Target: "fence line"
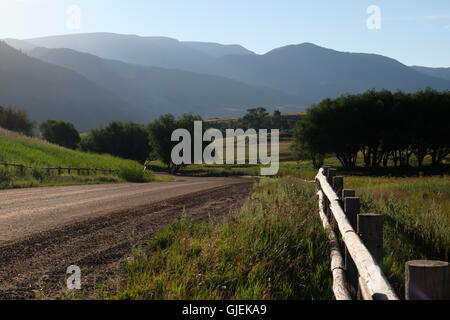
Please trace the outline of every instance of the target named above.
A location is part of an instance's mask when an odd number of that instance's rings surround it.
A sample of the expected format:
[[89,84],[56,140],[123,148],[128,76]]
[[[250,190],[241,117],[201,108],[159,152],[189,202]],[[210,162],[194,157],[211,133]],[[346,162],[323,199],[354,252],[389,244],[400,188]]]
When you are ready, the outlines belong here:
[[58,174],[61,175],[63,171],[67,171],[70,175],[71,171],[77,171],[78,174],[81,174],[82,172],[86,172],[89,174],[91,171],[96,172],[103,172],[112,174],[113,173],[117,173],[121,171],[119,170],[106,168],[91,168],[69,167],[39,167],[29,166],[21,164],[10,163],[6,162],[0,162],[0,165],[2,165],[6,167],[10,166],[11,167],[16,167],[20,169],[21,174],[25,174],[26,169],[31,169],[46,170],[49,174],[51,170],[52,171],[58,171]]
[[345,262],[342,256],[340,247],[338,239],[329,222],[324,210],[323,201],[324,203],[324,197],[323,192],[319,190],[318,192],[319,200],[319,213],[323,223],[324,229],[326,230],[329,240],[331,252],[330,254],[331,262],[331,270],[333,277],[333,291],[335,296],[337,300],[352,300],[349,292],[347,286],[347,282],[345,272]]
[[[355,191],[344,189],[344,177],[336,177],[336,170],[327,165],[320,169],[315,181],[318,187],[319,213],[330,242],[331,250],[331,268],[333,275],[333,291],[337,300],[347,300],[351,298],[366,300],[398,300],[398,297],[387,280],[379,265],[383,258],[383,230],[384,216],[380,214],[360,214],[360,199],[355,196]],[[450,299],[450,267],[448,262],[423,260],[406,262],[406,299],[435,300]],[[339,232],[341,236],[341,246],[339,240],[335,232]],[[341,251],[342,246],[345,250],[344,259]]]

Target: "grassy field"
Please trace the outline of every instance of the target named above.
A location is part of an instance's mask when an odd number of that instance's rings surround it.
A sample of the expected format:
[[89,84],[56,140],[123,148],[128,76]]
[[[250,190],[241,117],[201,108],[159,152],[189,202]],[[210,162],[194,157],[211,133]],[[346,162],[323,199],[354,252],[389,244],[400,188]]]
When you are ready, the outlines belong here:
[[[286,145],[282,148],[284,155],[278,177],[262,179],[248,203],[242,210],[219,225],[205,224],[194,224],[187,221],[179,221],[158,234],[147,245],[136,247],[125,269],[126,277],[114,287],[107,286],[98,291],[99,297],[123,299],[200,299],[204,298],[259,299],[324,299],[331,298],[328,248],[318,218],[315,186],[303,180],[313,180],[317,173],[310,161],[290,161],[289,149]],[[404,270],[406,261],[417,259],[433,259],[449,261],[450,231],[450,178],[443,169],[440,174],[430,171],[424,175],[416,169],[402,170],[383,170],[376,172],[360,167],[351,171],[343,170],[336,158],[328,158],[325,162],[337,168],[339,175],[345,176],[345,187],[356,190],[361,200],[363,213],[381,213],[386,215],[384,234],[385,255],[382,267],[400,297],[404,296]],[[206,175],[254,175],[259,173],[259,166],[191,166],[183,169],[183,174]]]
[[435,176],[418,178],[412,177],[346,177],[346,187],[357,190],[357,195],[361,197],[362,211],[366,213],[381,213],[386,215],[384,245],[385,250],[384,265],[384,270],[399,294],[404,294],[404,270],[406,261],[418,259],[425,259],[449,261],[450,237],[450,176]]
[[105,299],[332,299],[328,242],[315,209],[317,205],[314,187],[298,178],[287,177],[278,179],[264,179],[256,185],[254,193],[246,205],[237,213],[228,217],[221,223],[194,223],[182,220],[176,222],[158,233],[151,241],[136,246],[125,266],[125,279],[117,282],[113,281],[98,288],[95,298]]
[[149,172],[143,174],[143,166],[134,161],[122,159],[108,155],[102,155],[85,153],[64,148],[38,139],[26,137],[0,128],[0,162],[5,162],[19,164],[40,168],[45,167],[60,167],[104,168],[120,170],[120,173],[109,175],[104,174],[90,175],[68,175],[70,174],[57,175],[54,173],[48,175],[44,169],[28,169],[24,175],[19,174],[18,168],[8,167],[0,167],[0,188],[28,187],[37,186],[62,185],[93,183],[118,182],[124,181],[141,182],[153,181],[156,178]]

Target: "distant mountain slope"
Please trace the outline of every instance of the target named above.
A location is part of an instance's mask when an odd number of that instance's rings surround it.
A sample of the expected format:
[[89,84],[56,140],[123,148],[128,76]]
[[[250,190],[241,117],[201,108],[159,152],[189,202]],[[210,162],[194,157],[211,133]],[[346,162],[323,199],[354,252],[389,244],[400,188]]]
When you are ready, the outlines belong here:
[[1,40],[3,41],[10,46],[20,51],[25,52],[31,50],[37,46],[23,40],[21,40],[10,38],[9,38]]
[[28,56],[0,41],[0,105],[20,107],[28,111],[32,119],[39,121],[50,119],[57,119],[71,121],[81,130],[89,129],[114,119],[130,119],[130,108],[115,95],[78,74],[70,70],[44,62]]
[[434,88],[438,90],[450,89],[450,82],[423,74],[393,59],[378,55],[340,52],[320,47],[309,43],[289,46],[276,49],[264,55],[250,55],[244,56],[230,55],[218,59],[212,72],[251,84],[266,86],[282,90],[308,98],[313,103],[327,97],[334,97],[341,94],[361,92],[370,89],[380,89],[414,91],[428,87]]
[[174,39],[158,37],[143,37],[105,33],[93,33],[50,37],[26,40],[28,43],[49,48],[67,48],[96,55],[103,58],[113,59],[136,64],[184,70],[226,77],[252,85],[268,87],[302,97],[306,103],[315,103],[327,97],[333,97],[347,93],[356,93],[372,89],[380,89],[414,91],[428,87],[442,90],[450,88],[450,80],[437,78],[435,73],[424,74],[393,59],[379,55],[369,54],[340,52],[307,43],[279,48],[260,56],[239,46],[227,46],[219,44],[195,42],[181,42]]
[[95,55],[102,58],[118,60],[129,63],[166,68],[178,69],[197,72],[204,71],[206,66],[213,62],[216,58],[231,54],[255,54],[239,45],[224,45],[216,43],[198,42],[181,42],[175,39],[164,37],[144,37],[133,35],[126,35],[110,33],[89,33],[85,34],[64,35],[30,39],[25,42],[41,47],[54,48],[66,48]]
[[450,68],[433,68],[417,66],[415,66],[411,67],[418,71],[428,75],[431,76],[444,79],[450,81]]
[[204,65],[212,62],[215,58],[203,52],[195,49],[191,45],[186,45],[177,40],[165,37],[143,37],[132,35],[124,35],[109,33],[90,33],[86,34],[78,34],[48,37],[26,40],[31,43],[37,46],[51,48],[66,48],[95,55],[102,58],[118,60],[129,63],[167,68],[171,68],[193,71],[203,70]]
[[219,58],[228,55],[254,55],[255,53],[245,48],[240,45],[225,45],[217,43],[201,42],[196,42],[190,41],[192,42],[181,42],[184,44],[192,48],[202,52],[206,54],[215,58]]
[[272,109],[280,107],[284,110],[303,110],[301,98],[274,89],[251,86],[237,81],[217,76],[201,74],[177,70],[128,64],[119,61],[103,59],[96,56],[67,49],[34,48],[29,54],[44,61],[51,63],[76,71],[92,81],[115,93],[130,104],[143,109],[150,110],[156,114],[172,113],[177,114],[191,112],[199,114],[205,118],[210,117],[241,116],[247,108],[260,106]]

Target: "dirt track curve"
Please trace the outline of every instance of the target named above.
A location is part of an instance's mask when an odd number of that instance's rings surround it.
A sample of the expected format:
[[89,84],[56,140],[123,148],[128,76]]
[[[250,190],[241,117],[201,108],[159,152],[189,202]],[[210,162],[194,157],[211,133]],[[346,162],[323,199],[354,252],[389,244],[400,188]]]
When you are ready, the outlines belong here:
[[0,191],[0,299],[36,299],[36,290],[41,289],[47,298],[57,298],[65,286],[67,266],[74,264],[81,267],[83,292],[89,295],[95,284],[117,274],[121,271],[120,264],[130,251],[132,245],[139,239],[149,239],[159,229],[182,215],[197,221],[213,219],[223,216],[241,206],[250,193],[253,181],[244,179],[210,178],[180,178],[177,182],[141,184],[121,184],[42,188]]

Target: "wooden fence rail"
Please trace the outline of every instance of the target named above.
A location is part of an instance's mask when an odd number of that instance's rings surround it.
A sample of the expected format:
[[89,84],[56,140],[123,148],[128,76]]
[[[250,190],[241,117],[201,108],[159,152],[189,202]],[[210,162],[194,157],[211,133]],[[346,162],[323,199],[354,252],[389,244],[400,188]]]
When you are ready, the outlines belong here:
[[[380,267],[383,257],[383,230],[384,216],[380,214],[360,214],[360,202],[353,190],[344,189],[344,177],[336,177],[336,169],[325,166],[320,169],[316,179],[319,203],[319,213],[330,242],[331,252],[331,268],[333,276],[333,291],[337,300],[359,299],[364,300],[399,300],[397,295],[383,273]],[[450,299],[449,263],[438,261],[408,261],[406,265],[406,299]]]
[[19,168],[21,174],[25,174],[26,170],[29,169],[45,170],[48,174],[52,171],[57,171],[59,176],[66,170],[69,174],[73,171],[75,171],[79,174],[84,173],[90,174],[90,172],[102,172],[111,174],[120,172],[120,170],[106,168],[91,168],[69,167],[37,167],[5,162],[0,162],[0,165],[7,167],[14,167]]

